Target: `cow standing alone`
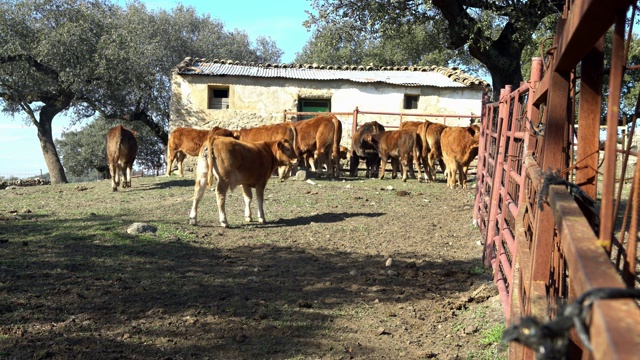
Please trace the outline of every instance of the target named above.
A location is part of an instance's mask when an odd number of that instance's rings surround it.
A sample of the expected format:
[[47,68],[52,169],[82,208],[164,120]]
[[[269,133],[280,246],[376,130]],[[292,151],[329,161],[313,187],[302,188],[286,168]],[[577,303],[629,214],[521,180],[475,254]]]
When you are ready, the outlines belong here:
[[251,222],[252,218],[250,206],[252,195],[251,188],[255,188],[258,205],[258,222],[262,225],[265,221],[263,206],[264,192],[267,183],[272,174],[278,166],[290,166],[297,161],[296,151],[292,143],[287,140],[247,143],[226,137],[210,136],[201,149],[198,160],[193,203],[188,222],[192,225],[197,225],[197,209],[206,189],[206,185],[212,186],[214,175],[217,179],[216,190],[219,220],[222,227],[228,227],[225,208],[226,194],[229,189],[233,190],[237,185],[242,185],[243,196],[245,204],[245,221]]
[[109,165],[109,169],[111,177],[112,191],[115,192],[120,184],[120,173],[123,177],[122,188],[131,187],[131,175],[133,163],[137,154],[138,147],[136,139],[137,132],[129,130],[120,125],[110,128],[106,135],[106,142],[107,160]]

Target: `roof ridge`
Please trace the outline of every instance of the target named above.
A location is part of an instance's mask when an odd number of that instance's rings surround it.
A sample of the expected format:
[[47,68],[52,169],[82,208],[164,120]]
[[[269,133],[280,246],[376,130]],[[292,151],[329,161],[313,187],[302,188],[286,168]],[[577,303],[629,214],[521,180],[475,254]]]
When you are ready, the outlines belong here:
[[266,68],[281,68],[304,69],[329,70],[371,71],[403,71],[436,72],[446,76],[452,80],[467,85],[481,85],[490,89],[490,84],[484,80],[466,73],[456,66],[449,68],[441,66],[432,65],[428,66],[403,65],[389,66],[377,66],[370,64],[366,66],[362,65],[328,65],[313,63],[314,64],[286,63],[259,63],[217,58],[213,59],[187,57],[175,67],[179,73],[189,71],[193,71],[196,73],[202,73],[201,69],[194,66],[197,63],[207,63],[222,64]]

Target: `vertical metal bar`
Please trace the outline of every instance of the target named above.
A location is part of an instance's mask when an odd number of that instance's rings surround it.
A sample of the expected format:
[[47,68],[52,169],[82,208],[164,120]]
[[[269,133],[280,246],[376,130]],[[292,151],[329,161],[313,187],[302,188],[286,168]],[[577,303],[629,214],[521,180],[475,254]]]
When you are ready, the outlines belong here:
[[[567,162],[566,134],[565,134],[567,119],[569,87],[569,73],[562,74],[554,71],[550,74],[551,78],[550,87],[548,94],[547,108],[543,143],[542,147],[540,168],[544,171],[550,170],[562,170],[566,168]],[[531,273],[532,281],[542,281],[547,282],[551,264],[552,243],[554,234],[553,219],[552,212],[547,203],[543,205],[542,211],[538,211],[535,221],[533,244],[532,243],[533,257]]]
[[[604,37],[601,37],[590,52],[586,55],[581,64],[582,70],[581,75],[577,141],[578,145],[577,152],[577,161],[576,182],[582,190],[592,198],[596,200],[598,175],[597,171],[599,154],[599,131],[602,97],[602,74],[604,54]],[[589,218],[590,222],[593,223],[593,219]]]
[[623,57],[624,45],[624,37],[626,17],[624,12],[619,12],[616,17],[613,40],[612,54],[610,75],[607,120],[607,135],[605,145],[604,175],[603,179],[600,218],[599,239],[604,246],[606,251],[610,254],[615,221],[613,214],[615,179],[616,156],[617,140],[617,128],[619,117],[619,109],[623,70],[625,65]]
[[[640,198],[640,166],[636,166],[633,181],[631,196],[632,196],[632,210],[631,223],[629,231],[629,238],[627,244],[626,253],[622,275],[623,279],[628,287],[634,287],[636,279],[636,263],[638,231],[638,214],[640,203],[639,196]],[[622,231],[624,232],[625,228],[623,227]]]
[[[496,154],[493,170],[493,176],[491,180],[491,196],[487,230],[487,240],[485,245],[485,249],[489,255],[485,257],[485,265],[489,261],[491,261],[493,257],[500,254],[493,254],[493,248],[496,224],[496,217],[498,212],[499,190],[499,164],[498,160],[499,148]],[[505,103],[503,100],[507,94],[507,87],[500,90],[499,108],[498,119],[498,123],[496,131],[496,135],[500,135],[503,122],[504,124],[505,112],[509,110],[505,107]]]
[[353,112],[352,125],[352,137],[356,132],[357,128],[358,116],[358,107],[356,107]]
[[483,193],[484,186],[486,179],[484,175],[485,165],[487,156],[486,152],[487,130],[487,125],[490,121],[487,116],[489,107],[484,104],[483,103],[480,127],[479,146],[476,175],[476,190],[477,188],[474,204],[473,224],[477,226],[481,226],[482,218],[482,213],[480,209],[482,208],[484,194]]

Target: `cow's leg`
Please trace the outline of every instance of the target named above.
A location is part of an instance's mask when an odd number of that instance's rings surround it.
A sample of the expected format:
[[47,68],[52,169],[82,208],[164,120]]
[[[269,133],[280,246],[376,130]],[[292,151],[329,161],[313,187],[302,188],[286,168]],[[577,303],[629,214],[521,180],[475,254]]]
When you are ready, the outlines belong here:
[[375,157],[371,158],[372,157],[367,157],[368,162],[367,164],[369,172],[367,176],[368,177],[375,178],[379,176],[381,159],[379,157]]
[[326,154],[321,150],[317,150],[314,154],[314,161],[315,165],[316,177],[320,178],[324,172],[326,174],[324,169],[324,165],[327,163],[326,158]]
[[[430,169],[428,176],[430,180],[435,181],[436,172],[435,167],[436,157],[435,150],[431,150],[431,151],[428,156],[428,160]],[[445,176],[446,178],[446,173]]]
[[199,157],[197,165],[196,176],[194,188],[194,193],[192,209],[191,209],[189,217],[189,225],[197,225],[197,212],[198,206],[206,190],[208,184],[207,181],[208,169],[206,161],[200,158]]
[[334,165],[334,161],[333,156],[330,155],[326,153],[324,154],[325,158],[326,169],[324,169],[324,172],[327,179],[334,177],[333,170]]
[[392,172],[392,179],[396,179],[397,177],[398,170],[401,165],[399,159],[394,157],[391,157],[390,162],[391,162]]
[[116,184],[117,171],[118,171],[116,164],[115,164],[110,161],[109,165],[109,169],[111,177],[111,182],[112,190],[113,192],[117,191],[118,184]]
[[256,184],[256,198],[257,202],[258,218],[258,223],[260,224],[264,224],[266,220],[265,219],[264,209],[263,208],[264,192],[266,185],[266,183],[262,184]]
[[466,189],[467,188],[466,183],[466,167],[465,167],[461,164],[457,164],[458,173],[459,177],[459,181],[462,189]]
[[387,162],[387,158],[382,156],[380,158],[379,178],[379,179],[383,179],[385,174]]
[[[360,163],[360,159],[358,155],[353,150],[349,163],[349,175],[352,177],[356,177],[358,174],[358,168]],[[367,174],[368,172],[368,164],[367,166]]]
[[423,167],[424,165],[424,177],[423,177],[425,181],[429,181],[433,180],[430,176],[430,166],[428,158],[429,149],[427,146],[423,146],[423,147],[420,154],[420,162],[421,160]]
[[117,191],[117,187],[119,187],[121,182],[121,167],[119,163],[117,163],[113,166],[115,166],[115,174],[114,178],[115,184],[115,190],[113,191]]
[[[438,157],[438,162],[440,165],[440,170],[441,168],[443,175],[447,168],[447,166],[441,156],[439,159]],[[433,172],[435,176],[436,170],[435,161],[433,167]]]
[[340,174],[341,168],[339,152],[335,154],[332,154],[331,161],[332,159],[332,165],[330,168],[330,172],[332,176],[336,179],[340,179]]
[[[419,160],[415,159],[414,159],[412,155],[408,155],[408,158],[407,163],[409,176],[414,179],[416,178],[414,166],[418,166],[414,164],[416,163],[415,162]],[[403,163],[402,161],[401,164]]]
[[226,193],[228,189],[228,185],[223,182],[219,179],[216,186],[216,193],[220,225],[225,228],[227,228],[228,224],[226,216],[226,207],[225,209],[226,201]]
[[[408,172],[412,172],[411,167],[412,162],[409,155],[406,154],[401,156],[400,160],[402,168],[402,182],[406,182],[408,176]],[[413,174],[412,178],[415,178],[415,174]]]
[[175,156],[177,161],[178,168],[178,172],[180,177],[184,177],[183,170],[183,163],[186,157],[186,155],[184,152],[180,151],[178,151]]
[[316,155],[313,153],[309,153],[307,152],[304,156],[304,160],[307,170],[310,170],[314,172],[317,172],[317,168]]
[[167,148],[167,164],[166,175],[169,176],[171,175],[171,170],[174,158],[174,154],[175,155],[169,146]]
[[251,222],[252,220],[251,208],[250,207],[252,199],[252,194],[251,187],[247,185],[242,185],[243,199],[244,199],[245,207],[244,214],[245,218],[245,222]]
[[[446,167],[446,171],[445,169],[444,173],[447,183],[447,187],[451,188],[455,187],[455,176],[457,175],[450,170],[455,169],[455,166],[451,166],[450,159],[445,154],[443,157],[443,162],[444,160]],[[454,178],[452,184],[452,177]]]
[[126,164],[125,168],[123,169],[126,171],[125,180],[126,187],[129,188],[131,187],[132,166],[132,164]]

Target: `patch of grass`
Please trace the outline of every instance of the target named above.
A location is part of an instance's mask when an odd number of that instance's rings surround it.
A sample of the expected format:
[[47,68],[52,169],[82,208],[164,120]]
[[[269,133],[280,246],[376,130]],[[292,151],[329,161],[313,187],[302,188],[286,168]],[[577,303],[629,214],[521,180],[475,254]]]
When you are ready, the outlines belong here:
[[487,345],[500,343],[502,338],[502,334],[504,330],[504,324],[497,324],[482,331],[481,334],[482,338],[481,339],[481,344]]
[[468,273],[472,275],[479,276],[484,275],[485,273],[485,269],[483,266],[477,265],[479,266],[473,266],[468,269]]

